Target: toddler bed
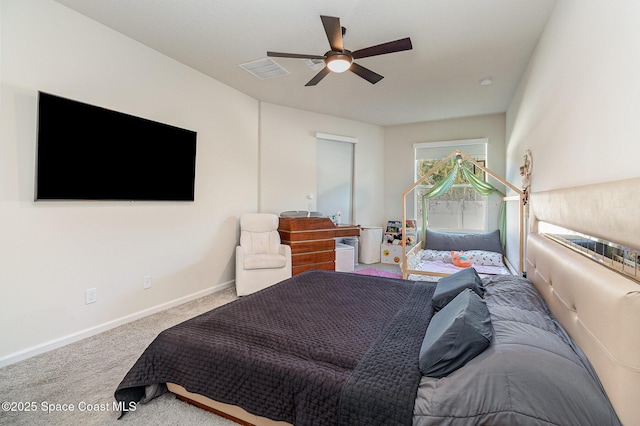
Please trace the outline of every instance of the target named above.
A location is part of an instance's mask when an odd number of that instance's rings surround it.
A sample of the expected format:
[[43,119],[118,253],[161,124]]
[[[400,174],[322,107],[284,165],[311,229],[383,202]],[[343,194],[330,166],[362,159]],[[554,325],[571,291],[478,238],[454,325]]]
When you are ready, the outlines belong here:
[[[434,261],[432,253],[427,253],[426,258],[420,253],[420,249],[452,251],[475,250],[485,250],[503,254],[503,244],[476,240],[492,236],[494,234],[457,234],[435,233],[428,229],[426,200],[430,198],[437,198],[450,190],[459,172],[463,175],[466,182],[476,191],[483,195],[500,194],[504,197],[498,221],[498,228],[504,231],[506,224],[506,201],[518,200],[519,246],[519,254],[517,266],[517,274],[523,273],[524,267],[525,220],[528,199],[528,190],[521,190],[491,170],[460,150],[455,150],[450,154],[442,159],[403,192],[402,197],[402,236],[401,241],[403,246],[401,268],[404,279],[411,275],[411,279],[420,280],[436,280],[455,271],[455,269],[439,263],[434,264],[429,262],[440,262],[437,253]],[[422,207],[422,216],[421,225],[424,230],[422,241],[410,249],[407,245],[407,197],[415,195],[418,188],[427,184],[435,172],[448,165],[452,165],[452,169],[446,177],[437,182],[433,180],[428,190],[420,196]],[[468,166],[473,166],[474,170],[480,170],[514,192],[517,196],[507,197],[497,188],[484,179],[480,179],[471,172]],[[507,269],[505,265],[496,265],[494,260],[487,265],[478,263],[477,266],[503,266]],[[430,246],[429,239],[438,241],[437,247]],[[492,271],[489,273],[502,273],[505,269]],[[479,256],[478,262],[487,256]],[[493,248],[483,248],[488,244]],[[499,241],[501,235],[496,231]]]
[[[427,230],[425,234],[426,238],[424,244],[426,248],[422,250],[413,250],[407,256],[407,268],[404,272],[410,280],[437,281],[442,277],[455,273],[466,267],[473,267],[481,276],[498,275],[509,275],[511,272],[504,261],[499,231],[482,234],[464,234],[446,233]],[[466,263],[461,263],[455,259],[456,255],[460,256]]]

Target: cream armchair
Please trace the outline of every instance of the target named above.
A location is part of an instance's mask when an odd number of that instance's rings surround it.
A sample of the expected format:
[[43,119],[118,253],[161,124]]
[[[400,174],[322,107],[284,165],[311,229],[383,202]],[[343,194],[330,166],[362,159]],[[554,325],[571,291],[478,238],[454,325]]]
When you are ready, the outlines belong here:
[[290,246],[282,244],[277,230],[279,222],[278,216],[274,214],[245,214],[240,219],[241,234],[240,239],[240,245],[236,247],[236,289],[238,296],[248,295],[291,277],[292,273],[291,258],[291,250]]

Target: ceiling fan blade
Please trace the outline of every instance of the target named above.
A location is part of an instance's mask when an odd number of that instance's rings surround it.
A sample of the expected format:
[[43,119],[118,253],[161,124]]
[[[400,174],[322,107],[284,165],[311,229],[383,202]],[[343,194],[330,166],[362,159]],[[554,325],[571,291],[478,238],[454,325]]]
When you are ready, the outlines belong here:
[[410,38],[406,38],[397,40],[381,44],[358,50],[352,52],[353,59],[358,59],[368,57],[385,54],[407,50],[412,50],[412,44]]
[[356,74],[361,77],[368,81],[372,84],[375,84],[384,78],[383,76],[376,73],[354,62],[349,69]]
[[325,66],[321,71],[308,82],[305,86],[314,86],[318,84],[330,71],[328,67]]
[[267,54],[268,57],[280,57],[284,58],[307,59],[325,59],[325,57],[320,55],[300,54],[285,53],[279,52],[272,52],[268,51]]
[[341,27],[339,18],[335,17],[323,16],[321,14],[321,19],[332,51],[342,52],[344,48],[343,45],[342,29]]

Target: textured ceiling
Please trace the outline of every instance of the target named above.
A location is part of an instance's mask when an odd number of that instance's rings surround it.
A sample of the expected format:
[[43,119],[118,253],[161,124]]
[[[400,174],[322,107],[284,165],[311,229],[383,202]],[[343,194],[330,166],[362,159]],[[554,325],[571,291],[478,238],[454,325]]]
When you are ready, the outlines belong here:
[[[272,1],[228,0],[55,0],[80,13],[261,101],[382,125],[391,125],[493,113],[505,111],[551,12],[556,0],[345,0],[276,0]],[[328,75],[315,87],[304,86],[318,71],[310,68],[302,59],[274,59],[291,74],[261,81],[238,66],[244,63],[265,58],[267,51],[323,55],[330,48],[319,15],[338,16],[347,31],[344,40],[345,49],[354,50],[406,37],[412,38],[413,50],[360,59],[358,63],[384,76],[383,80],[373,85],[350,72]],[[478,84],[484,77],[492,77],[493,84],[486,86]]]

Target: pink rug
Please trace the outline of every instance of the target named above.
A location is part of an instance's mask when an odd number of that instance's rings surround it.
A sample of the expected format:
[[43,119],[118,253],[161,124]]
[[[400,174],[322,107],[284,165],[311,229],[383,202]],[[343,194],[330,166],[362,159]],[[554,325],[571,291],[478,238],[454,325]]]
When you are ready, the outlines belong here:
[[354,273],[359,274],[374,276],[384,277],[389,278],[402,278],[402,274],[398,273],[375,269],[376,268],[368,268],[366,269],[365,269],[354,271]]

